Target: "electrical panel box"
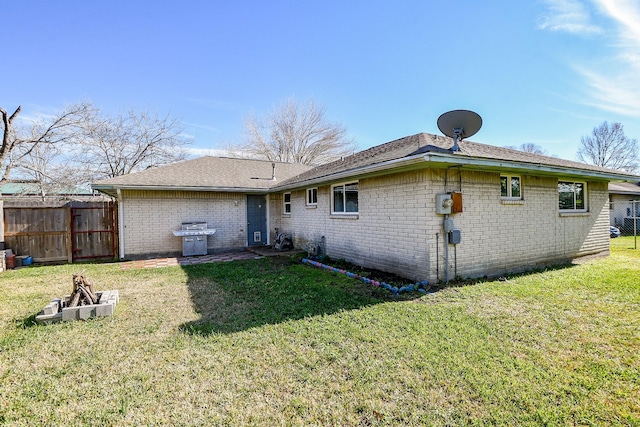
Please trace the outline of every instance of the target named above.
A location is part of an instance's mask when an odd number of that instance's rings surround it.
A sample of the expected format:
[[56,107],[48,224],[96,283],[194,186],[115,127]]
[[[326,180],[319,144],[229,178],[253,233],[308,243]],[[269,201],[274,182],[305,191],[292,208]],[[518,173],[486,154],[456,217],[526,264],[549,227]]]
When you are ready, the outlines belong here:
[[454,227],[454,221],[450,219],[448,219],[443,221],[443,227],[445,232],[449,232],[453,231]]
[[451,214],[452,212],[453,201],[450,194],[437,194],[436,197],[436,214]]
[[459,229],[453,229],[449,234],[449,243],[455,245],[460,243],[461,241],[461,230]]
[[452,192],[451,195],[453,202],[452,209],[452,213],[459,213],[463,212],[462,193],[460,192]]

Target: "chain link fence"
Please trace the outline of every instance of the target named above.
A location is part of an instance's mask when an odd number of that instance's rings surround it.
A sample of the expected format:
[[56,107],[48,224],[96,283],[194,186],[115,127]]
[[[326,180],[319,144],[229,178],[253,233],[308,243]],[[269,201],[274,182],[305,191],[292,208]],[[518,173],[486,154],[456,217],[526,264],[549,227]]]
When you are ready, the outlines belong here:
[[[640,233],[640,200],[633,200],[631,201],[618,201],[610,202],[610,225],[618,230],[621,236],[638,236]],[[616,237],[617,231],[613,230],[610,232],[612,233],[611,237]]]

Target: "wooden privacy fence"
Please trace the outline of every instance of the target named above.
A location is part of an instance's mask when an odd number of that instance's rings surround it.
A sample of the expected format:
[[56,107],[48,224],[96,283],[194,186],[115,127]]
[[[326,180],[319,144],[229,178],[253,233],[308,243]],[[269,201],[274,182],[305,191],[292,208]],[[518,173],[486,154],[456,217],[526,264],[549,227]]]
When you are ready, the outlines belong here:
[[31,255],[34,262],[70,262],[97,259],[112,259],[116,258],[117,238],[117,220],[115,202],[69,202],[66,206],[58,207],[4,207],[5,247],[11,249],[16,255]]

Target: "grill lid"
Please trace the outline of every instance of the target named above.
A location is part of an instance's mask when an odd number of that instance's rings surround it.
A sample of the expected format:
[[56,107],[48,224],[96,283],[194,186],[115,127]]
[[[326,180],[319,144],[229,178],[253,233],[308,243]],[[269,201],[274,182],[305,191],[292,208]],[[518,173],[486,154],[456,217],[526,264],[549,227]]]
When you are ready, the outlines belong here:
[[182,225],[181,230],[175,230],[172,232],[174,236],[184,237],[187,236],[193,236],[212,235],[216,233],[216,229],[211,228],[207,228],[207,222],[199,221],[194,221],[192,222],[183,222]]
[[182,225],[182,230],[202,230],[207,228],[207,222],[183,222]]

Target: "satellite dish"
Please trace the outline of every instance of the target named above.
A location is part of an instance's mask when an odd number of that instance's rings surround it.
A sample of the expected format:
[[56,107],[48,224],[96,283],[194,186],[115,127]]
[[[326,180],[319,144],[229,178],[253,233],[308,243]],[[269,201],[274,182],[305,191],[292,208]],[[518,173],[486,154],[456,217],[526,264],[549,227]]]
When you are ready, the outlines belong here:
[[454,139],[454,144],[450,150],[455,152],[459,150],[458,141],[471,136],[478,132],[482,125],[482,118],[475,112],[467,110],[454,110],[445,113],[440,116],[437,121],[437,125],[442,133]]

